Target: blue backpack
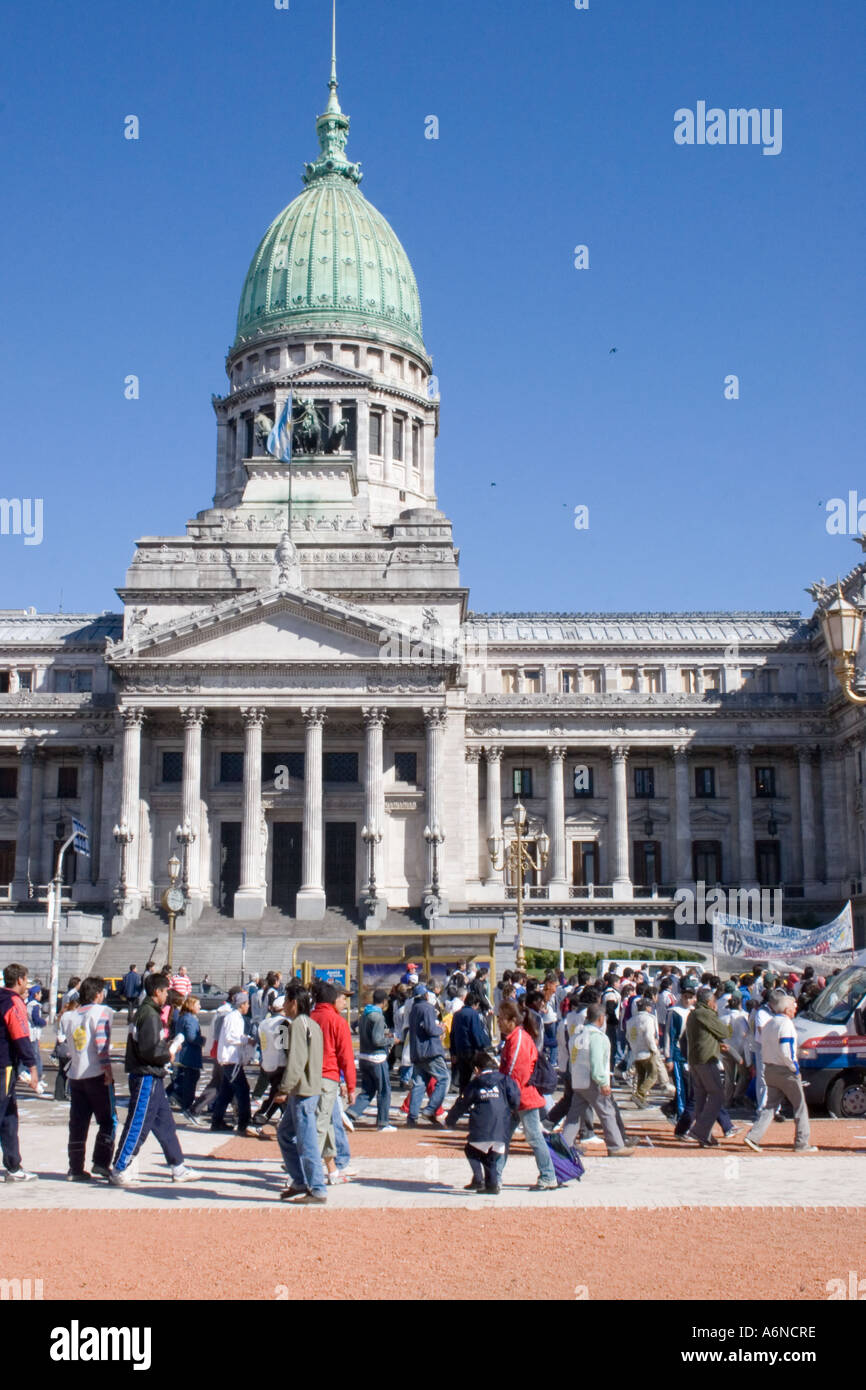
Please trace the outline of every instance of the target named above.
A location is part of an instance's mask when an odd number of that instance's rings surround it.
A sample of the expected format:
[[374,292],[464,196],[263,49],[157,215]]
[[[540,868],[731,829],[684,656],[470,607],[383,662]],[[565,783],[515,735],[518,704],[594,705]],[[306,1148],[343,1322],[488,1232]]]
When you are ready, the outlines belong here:
[[574,1148],[567,1146],[559,1134],[545,1134],[545,1140],[549,1150],[557,1181],[561,1184],[574,1180],[580,1180],[585,1171],[581,1158]]

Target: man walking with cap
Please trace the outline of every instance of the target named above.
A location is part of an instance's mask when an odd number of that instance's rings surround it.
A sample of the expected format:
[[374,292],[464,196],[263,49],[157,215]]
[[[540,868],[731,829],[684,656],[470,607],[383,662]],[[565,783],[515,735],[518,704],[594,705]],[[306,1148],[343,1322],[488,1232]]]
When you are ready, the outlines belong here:
[[774,989],[769,993],[768,1002],[771,1015],[762,1028],[763,1059],[766,1099],[755,1122],[744,1139],[744,1143],[756,1152],[761,1152],[760,1141],[772,1120],[778,1106],[786,1099],[792,1106],[796,1127],[794,1153],[816,1153],[818,1148],[810,1144],[810,1132],[808,1112],[796,1054],[797,1042],[793,1018],[796,1012],[797,1000],[782,989]]

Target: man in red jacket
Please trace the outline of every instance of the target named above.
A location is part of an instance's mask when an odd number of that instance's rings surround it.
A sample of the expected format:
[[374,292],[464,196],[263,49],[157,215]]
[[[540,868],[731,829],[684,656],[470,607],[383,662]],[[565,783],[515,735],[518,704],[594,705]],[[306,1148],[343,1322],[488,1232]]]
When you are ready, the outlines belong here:
[[356,1071],[350,1029],[345,1017],[336,1006],[338,991],[336,986],[326,981],[315,981],[311,990],[317,1003],[310,1016],[319,1026],[323,1034],[324,1046],[322,1073],[322,1092],[317,1111],[317,1129],[322,1157],[328,1167],[336,1155],[332,1123],[335,1100],[339,1096],[341,1073],[345,1084],[348,1104],[352,1105],[356,1096]]
[[4,968],[4,986],[0,991],[0,1144],[7,1183],[34,1179],[36,1175],[23,1170],[18,1137],[18,1113],[15,1091],[18,1072],[21,1067],[29,1068],[31,1089],[37,1092],[39,1084],[36,1054],[30,1036],[30,1029],[25,1001],[30,986],[26,967],[11,963]]

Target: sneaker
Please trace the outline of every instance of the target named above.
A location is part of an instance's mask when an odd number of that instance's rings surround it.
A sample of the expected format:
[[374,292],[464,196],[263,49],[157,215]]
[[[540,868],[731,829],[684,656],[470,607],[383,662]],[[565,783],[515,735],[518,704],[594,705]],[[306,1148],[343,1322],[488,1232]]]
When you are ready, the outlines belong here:
[[675,1134],[675,1137],[681,1142],[692,1146],[700,1144],[699,1142],[693,1135],[686,1133]]
[[482,1195],[499,1195],[501,1191],[501,1186],[495,1186],[493,1187],[483,1187],[479,1189]]
[[89,1183],[92,1179],[92,1173],[85,1171],[78,1173],[76,1173],[69,1171],[66,1176],[67,1181],[79,1183]]
[[723,1139],[726,1140],[730,1139],[742,1132],[743,1126],[741,1125],[734,1124],[731,1128],[723,1133]]
[[805,1146],[795,1146],[793,1150],[794,1154],[810,1154],[819,1152],[818,1146],[813,1145],[809,1145]]
[[338,1170],[334,1172],[328,1172],[326,1175],[326,1180],[328,1185],[338,1185],[350,1181],[350,1179],[344,1176],[342,1172]]
[[418,1120],[411,1118],[407,1118],[405,1124],[405,1128],[414,1128],[418,1127]]
[[307,1189],[303,1187],[291,1185],[281,1190],[280,1197],[280,1201],[289,1201],[306,1194]]
[[223,1122],[217,1124],[212,1122],[210,1128],[212,1132],[223,1132],[234,1133],[234,1127],[230,1124]]
[[702,1148],[707,1148],[720,1147],[720,1141],[711,1135],[707,1140],[697,1140]]
[[377,1127],[377,1133],[388,1133],[397,1132],[397,1127],[389,1123],[383,1126]]
[[341,1110],[341,1115],[344,1126],[349,1132],[354,1132],[355,1126],[353,1120],[345,1110]]
[[17,1170],[11,1171],[7,1169],[4,1176],[6,1182],[23,1182],[37,1179],[37,1174],[25,1171],[21,1166]]
[[172,1181],[176,1183],[187,1183],[201,1180],[202,1174],[185,1164],[182,1164],[171,1169],[172,1177]]
[[601,1145],[604,1141],[600,1136],[593,1134],[579,1140],[580,1145],[586,1144],[591,1145]]
[[747,1135],[743,1138],[743,1143],[756,1153],[761,1153],[762,1150],[761,1146]]
[[187,1123],[195,1127],[200,1127],[204,1123],[200,1118],[189,1111],[185,1110],[181,1112],[184,1119]]
[[616,1157],[633,1156],[635,1152],[635,1148],[632,1146],[623,1146],[616,1149],[608,1150],[608,1157]]
[[293,1205],[313,1204],[322,1205],[327,1203],[327,1194],[323,1192],[316,1192],[308,1190],[301,1195],[293,1200]]
[[348,1165],[338,1170],[343,1177],[347,1179],[354,1178],[359,1176],[358,1170],[349,1165]]
[[550,1191],[557,1190],[559,1185],[557,1182],[550,1183],[540,1180],[528,1190],[533,1191]]
[[423,1118],[436,1127],[445,1127],[444,1111],[440,1111],[433,1114],[426,1111],[422,1113]]
[[110,1171],[108,1167],[94,1163],[92,1166],[91,1172],[93,1177],[108,1180],[110,1176]]
[[113,1167],[109,1170],[109,1183],[114,1186],[125,1187],[132,1185],[134,1179],[129,1169],[119,1170]]
[[484,1189],[484,1183],[478,1181],[473,1178],[469,1183],[465,1184],[463,1190],[466,1191],[480,1191]]

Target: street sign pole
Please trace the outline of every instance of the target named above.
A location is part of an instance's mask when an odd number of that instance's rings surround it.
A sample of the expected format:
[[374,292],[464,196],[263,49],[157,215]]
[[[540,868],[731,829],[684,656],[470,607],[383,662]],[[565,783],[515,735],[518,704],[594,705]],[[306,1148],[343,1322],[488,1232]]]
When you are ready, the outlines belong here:
[[85,824],[72,817],[72,832],[61,846],[57,858],[54,877],[49,887],[48,900],[48,917],[52,935],[51,946],[49,998],[49,1022],[54,1023],[57,1013],[57,999],[59,988],[60,935],[63,881],[63,863],[64,855],[70,847],[74,847],[74,853],[89,856],[88,833]]
[[246,953],[247,933],[245,927],[242,932],[242,966],[240,983],[242,988],[246,982],[246,972],[245,967]]

